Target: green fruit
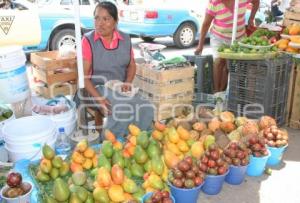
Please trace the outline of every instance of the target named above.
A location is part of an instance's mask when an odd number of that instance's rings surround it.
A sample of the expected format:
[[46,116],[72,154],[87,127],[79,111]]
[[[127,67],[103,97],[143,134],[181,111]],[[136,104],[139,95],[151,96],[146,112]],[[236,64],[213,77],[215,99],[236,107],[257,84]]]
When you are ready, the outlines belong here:
[[187,140],[187,143],[190,148],[196,141],[192,139],[188,139],[190,140]]
[[79,187],[81,186],[76,186],[76,185],[72,183],[72,184],[69,185],[69,189],[71,193],[76,193],[78,187]]
[[108,170],[110,171],[111,169],[111,164],[109,160],[108,160],[104,154],[100,154],[99,158],[98,159],[98,166],[99,168],[104,167]]
[[134,193],[133,196],[136,200],[141,201],[142,201],[142,197],[144,196],[145,192],[142,188],[143,187],[139,187],[137,191],[137,192]]
[[46,203],[57,203],[57,201],[51,197],[47,195],[43,202]]
[[151,187],[158,190],[162,190],[164,188],[164,184],[161,178],[160,177],[155,175],[156,176],[151,176],[153,175],[149,176],[148,180]]
[[54,180],[53,191],[53,195],[56,200],[61,201],[67,201],[70,195],[70,192],[67,184],[63,179],[59,178],[58,178]]
[[63,162],[61,167],[59,169],[59,174],[60,176],[64,176],[68,174],[70,168],[68,163],[64,162]]
[[123,184],[122,182],[122,186],[125,192],[132,193],[130,194],[137,192],[138,188],[135,182],[132,180],[128,178],[125,178]]
[[82,186],[87,189],[87,190],[92,192],[94,189],[95,188],[93,184],[95,182],[91,179],[93,178],[88,177],[86,183]]
[[133,163],[130,168],[131,174],[134,176],[139,177],[143,177],[144,173],[143,167],[136,163]]
[[152,170],[152,162],[153,161],[149,160],[144,164],[144,170],[147,172],[151,172]]
[[272,175],[272,169],[270,168],[266,168],[265,170],[265,174],[270,175]]
[[132,175],[129,169],[127,168],[125,168],[124,171],[125,176],[129,178],[133,177],[132,176]]
[[87,179],[87,177],[85,173],[80,171],[78,172],[76,172],[72,174],[72,180],[75,185],[80,186],[84,184],[85,184],[85,183]]
[[7,119],[1,115],[0,116],[0,122],[4,121],[5,120]]
[[184,183],[184,186],[187,188],[193,188],[195,186],[194,181],[190,179],[186,179]]
[[152,170],[154,172],[158,175],[162,175],[164,170],[164,165],[161,159],[162,158],[158,156],[156,157],[155,157],[151,160]]
[[100,203],[109,203],[110,201],[107,191],[103,188],[97,187],[93,192],[93,198]]
[[94,203],[94,199],[92,195],[92,194],[89,193],[88,196],[87,201],[86,199],[85,203]]
[[215,137],[213,135],[209,135],[205,138],[204,145],[205,149],[208,149],[210,145],[215,143]]
[[112,141],[105,140],[104,142],[103,140],[102,147],[102,152],[105,156],[107,158],[111,158],[113,154],[113,146],[111,142]]
[[83,203],[83,200],[82,202],[76,193],[72,193],[70,199],[69,198],[69,203]]
[[41,182],[46,182],[50,180],[50,176],[47,174],[46,174],[39,170],[36,176],[37,179]]
[[49,146],[50,145],[45,144],[42,149],[43,156],[47,159],[52,160],[50,159],[54,158],[55,154],[54,150]]
[[59,175],[59,170],[56,168],[52,168],[50,172],[50,176],[52,179],[56,179]]
[[139,145],[143,147],[145,149],[146,149],[149,143],[149,140],[148,135],[146,131],[142,131],[137,137],[137,145]]
[[7,119],[11,117],[13,113],[11,110],[6,110],[6,111],[2,113],[2,116]]
[[63,161],[62,157],[58,156],[55,156],[52,160],[52,165],[56,168],[61,168]]
[[161,152],[159,146],[155,144],[151,143],[150,143],[147,149],[147,153],[150,158],[154,158],[153,157],[161,155]]
[[135,161],[140,164],[142,164],[146,163],[147,159],[148,161],[148,156],[144,149],[141,146],[137,145],[135,149],[134,156]]
[[91,170],[90,174],[94,177],[97,175],[98,171],[99,168],[95,168]]
[[85,188],[81,187],[78,187],[76,191],[76,193],[79,198],[82,202],[85,202],[88,197],[88,192]]
[[121,152],[122,151],[118,150],[113,153],[112,162],[113,165],[116,164],[120,166],[122,168],[124,168],[124,157],[123,157]]
[[126,168],[130,167],[130,158],[124,158],[124,168]]

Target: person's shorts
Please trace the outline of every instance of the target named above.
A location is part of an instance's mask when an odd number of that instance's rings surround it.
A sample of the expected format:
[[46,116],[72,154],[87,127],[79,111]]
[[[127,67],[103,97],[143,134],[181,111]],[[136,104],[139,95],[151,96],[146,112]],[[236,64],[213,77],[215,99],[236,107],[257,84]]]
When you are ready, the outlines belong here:
[[210,36],[210,46],[212,49],[212,54],[214,59],[217,58],[219,58],[218,48],[223,45],[225,44],[226,45],[230,45],[231,43],[231,42],[218,38],[212,34]]

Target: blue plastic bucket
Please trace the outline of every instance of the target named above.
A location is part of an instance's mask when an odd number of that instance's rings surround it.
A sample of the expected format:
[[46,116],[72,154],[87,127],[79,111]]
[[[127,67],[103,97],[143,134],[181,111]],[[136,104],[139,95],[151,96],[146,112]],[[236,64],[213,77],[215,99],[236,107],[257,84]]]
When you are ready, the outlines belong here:
[[190,189],[180,188],[174,186],[170,183],[167,184],[170,186],[171,193],[177,203],[196,203],[200,192],[203,185],[203,184],[200,185],[196,187]]
[[234,185],[238,185],[241,184],[244,180],[246,173],[246,172],[248,165],[244,166],[238,166],[230,165],[229,171],[230,172],[226,175],[225,180],[228,184]]
[[[146,201],[147,200],[152,196],[153,192],[148,192],[150,193],[147,193],[143,196],[142,201],[142,203],[145,203]],[[175,203],[175,201],[174,197],[170,194],[170,198],[172,199],[173,203]]]
[[203,192],[209,195],[215,195],[219,193],[222,189],[223,184],[226,176],[229,172],[229,169],[225,174],[221,175],[207,175],[205,181],[204,186],[203,184],[202,190]]
[[288,145],[286,145],[284,146],[279,148],[273,147],[269,147],[268,145],[268,150],[269,150],[271,154],[267,161],[267,165],[271,166],[275,166],[279,164],[281,162],[283,154],[285,151]]
[[270,151],[269,154],[267,156],[261,157],[254,157],[252,154],[250,157],[250,161],[247,170],[247,175],[250,176],[261,176],[263,173],[264,172],[267,161],[270,156]]

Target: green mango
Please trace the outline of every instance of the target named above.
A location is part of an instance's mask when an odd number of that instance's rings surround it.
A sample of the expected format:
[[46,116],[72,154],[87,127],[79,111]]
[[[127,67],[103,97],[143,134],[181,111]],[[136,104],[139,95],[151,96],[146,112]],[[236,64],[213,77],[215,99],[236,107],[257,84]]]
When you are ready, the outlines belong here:
[[54,158],[55,154],[54,150],[49,146],[50,145],[45,144],[42,149],[42,151],[43,155],[46,159],[51,160]]
[[129,178],[133,177],[132,176],[131,171],[127,168],[125,168],[124,171],[125,176]]
[[145,194],[145,192],[143,188],[141,187],[139,187],[137,191],[137,192],[134,193],[133,196],[136,200],[141,201],[142,201],[142,198]]
[[145,149],[146,149],[149,143],[149,139],[148,135],[146,131],[142,131],[137,137],[137,145],[139,145],[143,147]]
[[144,164],[144,170],[147,172],[151,172],[152,170],[152,162],[153,161],[149,160]]
[[85,172],[79,171],[72,174],[72,180],[75,185],[79,186],[84,185],[87,179],[87,176]]
[[76,190],[76,194],[82,202],[85,202],[88,197],[88,191],[84,188],[82,187],[78,187]]
[[93,196],[94,200],[95,200],[100,203],[109,203],[110,201],[110,199],[108,195],[107,190],[103,188],[97,187],[93,192]]
[[130,170],[132,175],[138,177],[143,177],[144,173],[143,167],[136,163],[135,163],[131,165]]
[[111,158],[113,154],[113,146],[111,142],[112,141],[105,140],[104,142],[103,140],[102,147],[102,152],[105,156],[107,158]]
[[130,158],[124,158],[124,168],[126,168],[130,167]]
[[143,164],[146,163],[147,159],[148,161],[148,156],[144,149],[141,146],[137,145],[135,149],[134,156],[135,161],[139,164]]
[[111,169],[111,163],[106,157],[104,154],[100,154],[98,158],[98,166],[99,168],[104,167],[108,170],[110,171]]
[[2,113],[2,116],[7,119],[11,117],[13,114],[14,113],[10,110],[6,110],[6,111]]
[[154,157],[151,161],[152,171],[156,173],[158,175],[162,175],[164,170],[164,165],[162,161],[160,156],[158,156]]
[[117,164],[122,168],[124,168],[125,163],[124,158],[122,155],[121,151],[119,150],[118,150],[114,152],[112,158],[112,164],[115,165],[113,164]]
[[50,172],[50,175],[52,179],[56,179],[59,175],[59,170],[56,168],[52,168]]
[[147,149],[147,153],[150,158],[152,159],[153,157],[161,155],[161,151],[159,146],[153,143],[150,143]]
[[70,196],[70,192],[67,184],[63,179],[59,178],[58,178],[54,180],[53,191],[53,193],[52,193],[55,199],[59,201],[64,201],[68,200],[69,196]]
[[90,193],[89,192],[87,200],[86,199],[85,203],[94,203],[94,199],[92,194]]
[[45,199],[44,198],[43,203],[57,203],[57,201],[51,197],[47,195]]
[[49,175],[44,173],[40,170],[39,170],[36,176],[37,180],[39,180],[41,182],[46,182],[50,180],[50,176]]
[[58,156],[55,156],[52,160],[52,165],[56,168],[61,168],[63,163],[63,161],[62,157]]
[[159,176],[155,175],[150,175],[148,179],[149,183],[151,187],[158,190],[162,190],[164,188],[164,184],[162,180]]
[[83,203],[83,200],[82,202],[76,193],[72,193],[70,199],[69,198],[69,203]]
[[122,184],[122,186],[125,192],[133,194],[131,193],[133,193],[137,192],[138,188],[135,182],[132,180],[128,178],[125,178]]

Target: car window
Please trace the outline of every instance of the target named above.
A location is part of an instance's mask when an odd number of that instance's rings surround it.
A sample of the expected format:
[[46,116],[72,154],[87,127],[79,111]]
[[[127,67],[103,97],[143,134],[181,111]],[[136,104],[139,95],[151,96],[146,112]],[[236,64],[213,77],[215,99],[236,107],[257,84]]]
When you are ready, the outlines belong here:
[[72,5],[72,0],[63,0],[59,3],[62,5]]

